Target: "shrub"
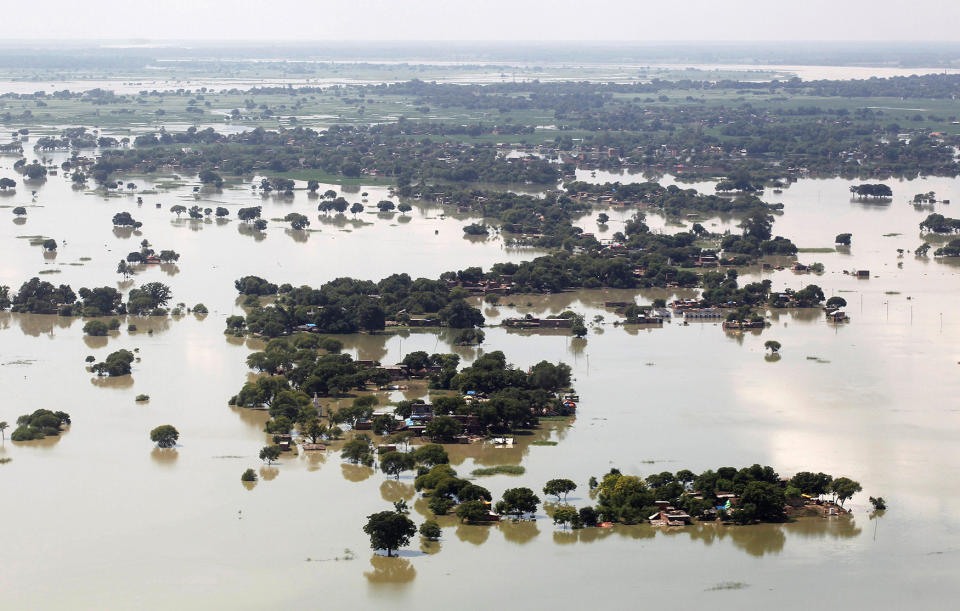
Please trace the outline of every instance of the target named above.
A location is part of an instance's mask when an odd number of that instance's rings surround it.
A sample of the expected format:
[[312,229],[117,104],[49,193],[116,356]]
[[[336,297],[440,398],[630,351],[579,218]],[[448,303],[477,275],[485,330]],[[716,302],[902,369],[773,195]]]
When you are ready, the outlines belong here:
[[86,323],[83,328],[84,333],[91,336],[106,336],[109,330],[107,325],[101,321],[97,320],[93,320]]
[[439,539],[441,535],[441,530],[437,522],[433,520],[427,520],[419,527],[419,533],[425,538],[430,541],[435,541]]

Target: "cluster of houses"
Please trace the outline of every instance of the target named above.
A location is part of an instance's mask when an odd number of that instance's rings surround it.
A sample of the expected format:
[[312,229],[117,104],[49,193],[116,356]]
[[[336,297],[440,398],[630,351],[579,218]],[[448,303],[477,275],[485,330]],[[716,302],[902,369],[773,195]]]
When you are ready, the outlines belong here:
[[508,318],[502,321],[501,325],[506,327],[515,328],[538,328],[567,329],[571,328],[573,324],[573,318],[544,318],[525,317],[521,318]]
[[723,309],[714,307],[706,306],[701,299],[679,299],[670,303],[670,307],[684,319],[715,319],[723,317],[726,313]]

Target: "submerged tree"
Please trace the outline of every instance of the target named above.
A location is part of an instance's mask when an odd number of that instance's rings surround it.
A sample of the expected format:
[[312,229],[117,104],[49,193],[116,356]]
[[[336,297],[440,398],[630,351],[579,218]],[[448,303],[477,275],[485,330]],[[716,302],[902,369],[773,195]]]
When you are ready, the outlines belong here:
[[169,448],[174,446],[177,442],[179,438],[179,433],[176,428],[171,425],[162,425],[153,429],[150,434],[150,439],[162,448]]
[[410,539],[417,531],[414,523],[406,515],[392,511],[382,511],[368,516],[367,524],[363,527],[363,531],[370,537],[371,548],[375,550],[380,549],[386,549],[388,557],[393,555],[392,552],[409,544]]

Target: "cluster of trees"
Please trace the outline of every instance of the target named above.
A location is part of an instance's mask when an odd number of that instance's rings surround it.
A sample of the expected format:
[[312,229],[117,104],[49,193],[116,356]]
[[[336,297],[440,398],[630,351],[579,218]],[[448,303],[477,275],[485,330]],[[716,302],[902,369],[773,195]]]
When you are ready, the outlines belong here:
[[354,333],[361,330],[376,331],[384,329],[387,318],[403,322],[408,321],[411,315],[433,313],[442,325],[458,329],[466,329],[482,326],[484,319],[480,310],[467,304],[463,299],[469,295],[464,290],[450,287],[446,282],[421,278],[414,281],[408,274],[395,274],[376,283],[348,278],[339,278],[324,284],[318,289],[305,286],[295,288],[289,285],[278,287],[258,277],[248,276],[240,279],[234,284],[241,294],[256,295],[279,293],[275,305],[253,308],[242,320],[228,319],[228,332],[237,333],[244,330],[274,338],[289,333],[298,326],[309,324],[320,333]]
[[[560,192],[549,191],[543,198],[509,192],[433,185],[417,185],[398,188],[400,194],[428,193],[428,198],[446,205],[456,206],[460,210],[468,210],[487,219],[499,219],[501,230],[514,234],[530,234],[538,237],[525,241],[532,245],[548,248],[570,247],[590,244],[581,242],[580,236],[582,229],[574,226],[573,222],[576,217],[590,210],[590,203],[576,200]],[[470,235],[481,235],[489,233],[489,229],[485,224],[474,223],[464,227],[464,232]]]
[[61,411],[53,411],[46,409],[39,409],[30,414],[22,415],[17,420],[17,427],[11,435],[12,441],[28,441],[40,439],[49,436],[58,436],[62,431],[62,427],[71,424],[70,416],[66,413]]
[[742,235],[726,235],[721,241],[721,248],[726,252],[756,256],[771,255],[793,255],[797,253],[798,249],[789,239],[772,235],[773,217],[765,212],[756,212],[741,221]]
[[[654,501],[666,501],[696,518],[731,520],[743,524],[758,522],[780,522],[786,519],[785,506],[790,502],[802,502],[802,495],[817,497],[829,494],[842,505],[862,488],[859,483],[844,477],[835,478],[821,473],[800,472],[785,483],[772,467],[757,464],[744,468],[722,467],[715,470],[707,470],[698,475],[686,469],[674,473],[664,472],[643,478],[624,474],[614,468],[598,482],[592,477],[591,487],[596,489],[597,506],[591,511],[602,521],[633,523],[642,521],[659,511]],[[729,508],[716,497],[720,493],[734,494],[739,500]]]
[[930,213],[919,225],[921,230],[929,232],[940,233],[955,233],[960,231],[960,219],[949,218],[937,213]]
[[171,425],[161,425],[151,430],[150,435],[150,439],[157,444],[158,447],[163,448],[169,448],[175,446],[179,438],[179,433],[175,427]]
[[112,287],[81,288],[76,294],[69,285],[54,285],[35,277],[23,284],[17,293],[10,297],[8,287],[0,287],[0,310],[9,307],[15,312],[45,314],[58,314],[62,316],[77,316],[94,317],[114,314],[155,315],[166,315],[165,308],[172,295],[170,288],[163,283],[152,282],[130,290],[127,303],[123,304],[121,293]]
[[104,361],[93,364],[90,369],[99,376],[108,376],[113,377],[127,375],[131,373],[131,366],[135,359],[135,354],[125,349],[121,349],[109,354]]
[[800,290],[786,289],[782,292],[771,292],[769,296],[768,303],[771,307],[815,307],[819,305],[824,301],[825,297],[821,288],[817,285],[810,284]]
[[[111,182],[113,173],[136,171],[151,172],[162,166],[195,171],[205,177],[228,175],[248,175],[261,168],[277,175],[292,170],[312,169],[353,178],[369,173],[393,177],[402,185],[423,180],[466,182],[555,184],[560,176],[558,168],[546,160],[534,157],[524,159],[503,157],[491,144],[470,144],[452,141],[435,141],[428,136],[408,135],[365,125],[355,126],[335,125],[323,132],[301,127],[268,131],[261,128],[237,134],[222,134],[209,132],[145,134],[135,138],[135,148],[102,151],[92,169],[93,176],[102,184]],[[271,189],[291,190],[292,184],[281,177],[270,179],[267,184]],[[183,140],[193,141],[190,152],[184,152]]]
[[[751,193],[758,190],[754,185],[752,176],[738,176],[735,180],[718,183],[718,191],[738,190],[742,193],[735,198],[701,194],[695,189],[683,189],[674,184],[664,187],[655,182],[631,183],[623,184],[619,182],[596,184],[579,181],[565,183],[564,188],[569,195],[584,193],[593,198],[610,197],[618,201],[644,204],[670,214],[679,216],[692,213],[711,214],[725,213],[742,214],[764,212],[773,208]],[[731,185],[723,184],[730,181]]]
[[850,192],[861,199],[868,198],[877,199],[893,197],[892,189],[888,185],[876,183],[878,184],[863,184],[850,186]]

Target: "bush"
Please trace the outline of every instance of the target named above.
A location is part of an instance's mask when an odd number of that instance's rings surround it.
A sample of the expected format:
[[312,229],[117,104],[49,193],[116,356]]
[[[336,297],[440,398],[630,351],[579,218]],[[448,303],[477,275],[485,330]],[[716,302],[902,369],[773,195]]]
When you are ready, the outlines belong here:
[[257,473],[251,468],[247,468],[249,469],[245,470],[241,477],[241,481],[246,482],[256,482],[258,478]]
[[451,499],[441,496],[432,496],[428,504],[428,507],[436,516],[445,515],[451,510],[455,503]]
[[197,303],[192,309],[193,313],[198,314],[206,314],[209,312],[207,307],[202,303]]
[[433,520],[427,520],[419,527],[419,533],[425,538],[430,541],[435,541],[439,539],[441,535],[441,530],[437,522]]
[[115,331],[119,329],[120,327],[120,322],[118,318],[113,318],[109,321],[108,325],[108,329],[111,331]]
[[101,321],[97,320],[93,320],[86,323],[83,328],[84,333],[91,336],[106,336],[109,330],[107,325]]
[[135,399],[135,402],[145,402],[150,400],[150,396],[146,394],[138,394]]
[[153,429],[150,434],[150,439],[156,443],[159,447],[164,448],[174,447],[179,439],[179,433],[176,428],[171,425],[162,425]]

